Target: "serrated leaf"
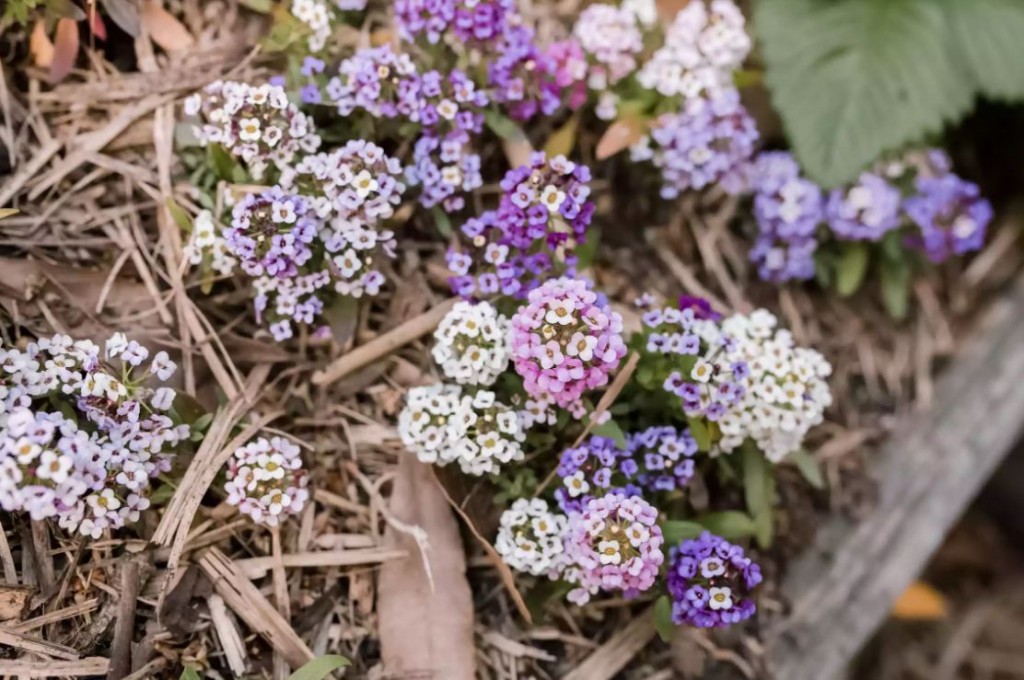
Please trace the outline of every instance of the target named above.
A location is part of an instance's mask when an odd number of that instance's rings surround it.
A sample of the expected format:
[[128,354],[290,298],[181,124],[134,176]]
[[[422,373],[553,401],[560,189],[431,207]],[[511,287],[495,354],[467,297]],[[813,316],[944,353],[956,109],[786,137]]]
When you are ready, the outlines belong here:
[[660,525],[666,545],[674,545],[686,540],[695,538],[701,535],[706,528],[698,522],[679,520],[667,520]]
[[[755,22],[767,66],[766,77],[774,106],[779,110],[795,153],[810,176],[828,187],[850,181],[884,151],[916,140],[964,114],[972,104],[974,92],[969,79],[947,42],[947,17],[942,2],[935,0],[765,0],[755,4]],[[972,1],[964,11],[973,11]]]
[[947,14],[947,24],[950,29],[950,38],[947,43],[955,51],[964,67],[973,79],[977,89],[986,96],[1005,99],[1019,99],[1024,97],[1024,69],[1019,68],[1024,58],[1024,41],[1020,40],[1024,32],[1024,5],[1018,0],[943,0]]
[[870,251],[867,244],[862,242],[842,243],[842,251],[836,268],[836,288],[840,295],[844,297],[850,296],[860,288],[864,280],[868,268]]
[[591,432],[592,434],[612,439],[617,447],[623,450],[627,448],[626,436],[622,429],[614,419],[610,418],[607,421],[592,428]]
[[345,657],[338,655],[326,655],[317,658],[305,664],[290,675],[287,680],[321,680],[326,677],[334,670],[351,665],[350,661]]
[[576,143],[580,117],[577,111],[559,128],[550,135],[544,145],[543,149],[549,159],[550,158],[561,155],[568,156],[572,151]]
[[801,448],[790,453],[786,459],[794,464],[808,483],[815,488],[820,490],[825,488],[825,481],[820,467],[816,458],[805,449]]
[[755,521],[747,514],[739,511],[723,511],[710,513],[702,516],[699,520],[699,524],[712,533],[728,540],[752,537],[757,532]]
[[905,319],[908,312],[911,281],[911,273],[909,265],[901,260],[886,259],[882,262],[881,271],[881,287],[883,302],[886,309],[893,318],[900,320]]
[[672,606],[671,601],[668,596],[662,595],[655,603],[653,610],[654,623],[655,629],[662,641],[667,643],[671,640],[675,627],[672,617]]

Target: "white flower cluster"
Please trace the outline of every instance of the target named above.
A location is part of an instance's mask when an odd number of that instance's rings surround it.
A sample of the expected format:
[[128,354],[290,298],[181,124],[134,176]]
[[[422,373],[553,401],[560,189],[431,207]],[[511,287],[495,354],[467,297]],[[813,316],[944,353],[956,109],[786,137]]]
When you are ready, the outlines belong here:
[[257,86],[231,81],[217,81],[185,99],[184,109],[186,116],[198,116],[204,123],[193,127],[194,133],[202,145],[219,144],[229,153],[242,159],[247,165],[254,178],[260,180],[271,164],[284,169],[299,152],[312,153],[318,149],[322,140],[315,133],[312,119],[291,103],[282,87],[268,84]]
[[237,264],[236,260],[226,247],[226,241],[217,225],[211,212],[204,209],[197,214],[193,222],[193,230],[190,238],[184,249],[184,254],[189,263],[193,265],[199,265],[206,261],[212,270],[223,276],[228,276],[232,274]]
[[667,97],[681,96],[687,99],[710,95],[733,86],[733,73],[742,63],[751,48],[751,41],[745,30],[745,18],[732,0],[694,0],[679,11],[672,25],[667,29],[664,44],[641,69],[637,77],[642,86],[655,90]]
[[649,28],[654,25],[658,18],[658,13],[656,0],[622,0],[621,7],[630,12],[635,16],[637,21],[645,28]]
[[497,309],[488,302],[474,303],[460,300],[443,319],[434,334],[435,342],[432,352],[434,360],[446,376],[459,384],[488,386],[492,384],[507,367],[510,357],[510,349],[507,336],[509,323],[507,318],[498,313]]
[[228,465],[225,488],[228,495],[227,502],[238,507],[240,512],[249,516],[255,523],[273,527],[278,525],[287,515],[299,513],[308,499],[308,473],[303,469],[299,446],[281,437],[266,438],[262,437],[236,450]]
[[[141,376],[134,371],[149,359],[149,350],[119,333],[107,340],[104,352],[89,340],[76,341],[60,334],[29,344],[24,351],[0,347],[0,505],[6,511],[27,511],[35,520],[55,516],[62,528],[98,539],[106,529],[116,529],[136,520],[149,503],[145,496],[153,477],[170,469],[172,450],[189,439],[189,426],[175,424],[166,413],[171,407],[176,393],[166,386],[152,390],[142,385],[153,377],[165,382],[177,369],[165,351],[157,353]],[[103,360],[119,360],[122,366],[115,370]]]
[[777,328],[777,318],[766,310],[760,309],[748,315],[734,315],[722,321],[722,330],[735,341],[734,358],[748,363],[749,373],[745,380],[745,393],[738,405],[717,422],[724,436],[719,445],[724,452],[732,451],[749,436],[771,462],[778,462],[798,448],[809,430],[822,422],[825,409],[832,404],[832,396],[826,379],[831,373],[832,367],[821,354],[813,349],[796,347],[789,331]]
[[518,571],[538,576],[557,571],[561,565],[563,550],[563,538],[567,525],[567,518],[562,514],[551,512],[545,500],[519,498],[501,516],[499,529],[495,542],[495,549],[509,566]]
[[573,28],[573,34],[584,51],[596,64],[592,65],[588,74],[588,86],[595,91],[602,91],[632,73],[636,67],[636,55],[643,50],[643,39],[634,13],[626,8],[603,4],[593,4],[584,9],[580,14]]
[[463,472],[474,476],[497,472],[502,464],[524,459],[521,443],[525,437],[517,412],[496,400],[496,395],[492,391],[480,390],[474,393],[464,393],[458,385],[437,384],[409,389],[406,406],[399,415],[398,430],[404,445],[423,462],[444,466],[457,461]]
[[306,41],[311,52],[318,52],[323,49],[332,32],[330,12],[326,4],[313,0],[293,0],[291,6],[291,14],[297,19],[308,27],[311,33]]

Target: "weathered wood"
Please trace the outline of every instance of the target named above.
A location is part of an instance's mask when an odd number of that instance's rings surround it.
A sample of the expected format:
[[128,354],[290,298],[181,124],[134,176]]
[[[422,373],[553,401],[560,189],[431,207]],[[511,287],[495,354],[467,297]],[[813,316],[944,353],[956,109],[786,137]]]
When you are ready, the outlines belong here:
[[823,527],[813,548],[789,569],[782,591],[792,606],[791,614],[767,633],[766,660],[774,678],[781,680],[830,680],[837,676],[885,617],[893,601],[917,575],[961,513],[1024,432],[1024,280],[989,309],[948,370],[937,381],[935,407],[903,423],[874,458],[871,472],[880,490],[877,504],[859,524],[837,519]]

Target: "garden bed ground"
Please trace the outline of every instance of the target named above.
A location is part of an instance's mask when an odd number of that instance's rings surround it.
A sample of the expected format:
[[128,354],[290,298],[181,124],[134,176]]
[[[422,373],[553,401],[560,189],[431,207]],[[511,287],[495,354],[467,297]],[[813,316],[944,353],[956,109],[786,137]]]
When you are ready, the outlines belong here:
[[[591,273],[614,300],[626,304],[642,292],[703,295],[723,309],[771,308],[792,329],[797,342],[818,348],[837,369],[831,383],[837,402],[809,445],[822,466],[828,491],[814,491],[793,468],[781,469],[775,547],[763,559],[768,577],[756,624],[720,636],[680,631],[670,646],[657,641],[648,602],[601,601],[585,610],[553,603],[530,626],[479,539],[493,535],[497,511],[490,488],[442,477],[460,520],[433,496],[401,491],[433,485],[404,455],[392,427],[406,387],[424,382],[431,363],[420,337],[436,323],[443,300],[443,241],[411,229],[389,293],[333,328],[337,342],[278,345],[257,334],[250,317],[248,291],[239,285],[207,296],[184,282],[180,232],[167,205],[193,206],[189,184],[181,180],[174,149],[177,102],[194,89],[225,74],[243,78],[261,67],[251,27],[234,4],[184,2],[181,12],[197,47],[170,59],[146,38],[118,42],[128,54],[89,52],[89,68],[50,88],[35,67],[21,68],[25,42],[7,33],[0,75],[0,137],[6,150],[6,174],[0,174],[0,206],[21,210],[0,223],[0,296],[4,344],[61,331],[98,339],[117,329],[180,354],[182,388],[218,414],[196,459],[210,462],[229,447],[231,425],[289,432],[314,456],[314,501],[277,542],[205,491],[215,466],[205,478],[196,462],[177,489],[166,485],[134,538],[84,544],[21,517],[4,516],[0,552],[10,606],[0,629],[0,674],[176,678],[187,663],[227,677],[248,659],[255,678],[328,652],[352,659],[351,677],[383,677],[380,635],[406,635],[412,649],[424,644],[424,628],[467,625],[456,613],[471,596],[476,649],[428,649],[428,654],[475,654],[482,677],[580,680],[755,677],[774,672],[787,680],[823,680],[851,658],[1017,436],[1024,399],[1024,294],[1013,280],[1019,268],[1018,229],[1008,219],[994,226],[989,246],[962,269],[941,269],[916,283],[912,320],[894,324],[868,292],[845,301],[807,287],[775,288],[754,281],[732,199],[712,195],[686,201],[658,221],[637,219],[644,210],[613,172],[600,178],[602,243]],[[413,523],[425,527],[434,589],[424,612],[402,594],[426,591]],[[379,629],[405,607],[408,625]],[[463,592],[461,566],[467,566],[472,593]]]

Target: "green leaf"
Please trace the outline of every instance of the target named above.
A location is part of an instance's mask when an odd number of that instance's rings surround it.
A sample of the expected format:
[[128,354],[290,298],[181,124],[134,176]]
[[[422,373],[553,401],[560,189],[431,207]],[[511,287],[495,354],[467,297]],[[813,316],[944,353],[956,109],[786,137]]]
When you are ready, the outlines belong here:
[[534,620],[541,621],[544,617],[544,610],[548,603],[565,596],[574,586],[565,581],[559,580],[543,580],[528,591],[524,598],[528,608]]
[[747,507],[755,525],[755,536],[759,545],[763,548],[769,548],[772,540],[772,505],[775,486],[771,467],[762,452],[748,442],[742,448],[743,462],[744,490]]
[[850,296],[858,290],[863,282],[868,268],[870,251],[868,245],[862,242],[851,242],[842,245],[842,250],[836,273],[836,288],[840,295],[844,297]]
[[614,419],[610,418],[605,422],[597,425],[591,430],[592,434],[609,438],[613,440],[618,448],[625,450],[627,447],[627,443],[625,433]]
[[448,238],[452,235],[453,230],[451,221],[447,213],[439,207],[437,206],[431,209],[431,214],[434,218],[435,224],[441,236]]
[[706,529],[701,523],[679,520],[666,520],[661,526],[665,542],[670,545],[674,545],[679,543],[684,540],[696,538]]
[[733,540],[750,537],[756,534],[757,529],[755,522],[748,514],[738,511],[723,511],[710,513],[702,516],[699,520],[700,525],[712,533],[728,540]]
[[545,143],[543,149],[549,159],[550,158],[561,155],[568,156],[572,151],[575,146],[580,119],[578,112],[572,115],[563,125],[552,133]]
[[331,336],[338,346],[343,347],[352,339],[357,328],[359,316],[359,299],[347,296],[338,296],[327,306],[324,316],[331,331]]
[[808,483],[815,488],[820,490],[825,488],[825,480],[817,460],[814,456],[809,453],[806,449],[800,448],[790,453],[786,459],[794,464]]
[[525,139],[525,135],[519,126],[509,118],[494,110],[489,110],[484,112],[485,121],[488,128],[501,138],[507,140],[517,142]]
[[[830,187],[850,181],[885,151],[918,139],[968,112],[974,99],[974,88],[949,44],[945,4],[960,0],[763,0],[755,4],[755,24],[764,53],[767,82],[795,152],[809,176]],[[963,4],[965,13],[974,11],[974,1]],[[984,41],[984,34],[973,37]]]
[[911,281],[911,273],[909,265],[905,261],[887,259],[882,262],[881,273],[881,285],[883,302],[888,312],[893,318],[901,320],[906,318],[908,312]]
[[577,270],[585,270],[592,266],[596,255],[601,238],[600,228],[592,227],[586,232],[586,239],[583,244],[574,249],[574,253],[577,258]]
[[709,428],[702,418],[688,417],[687,420],[689,429],[691,434],[694,438],[700,451],[705,452],[710,451],[712,443]]
[[668,596],[662,595],[655,603],[653,612],[654,620],[654,626],[662,641],[668,643],[671,639],[676,626],[672,620],[672,607],[671,602]]
[[273,8],[272,0],[240,0],[241,5],[252,11],[263,14],[270,14]]
[[171,197],[167,197],[165,203],[172,218],[179,228],[186,233],[191,233],[193,228],[192,217]]
[[942,0],[951,34],[946,44],[957,56],[982,94],[996,99],[1019,99],[1024,97],[1024,70],[1020,66],[1024,57],[1024,5],[1018,0]]
[[288,680],[321,680],[326,677],[334,670],[351,665],[348,659],[339,655],[326,655],[317,658],[307,663],[288,676]]
[[84,21],[87,17],[86,13],[79,7],[69,0],[46,0],[46,7],[49,13],[54,16],[64,18],[70,18],[76,21]]
[[223,147],[218,144],[212,144],[207,147],[207,151],[209,163],[219,178],[230,182],[234,181],[236,165],[234,160]]
[[194,667],[190,666],[186,666],[181,675],[179,680],[202,680],[202,677],[199,673]]

